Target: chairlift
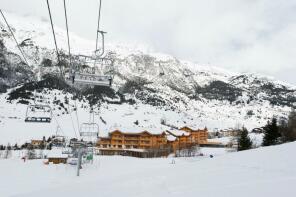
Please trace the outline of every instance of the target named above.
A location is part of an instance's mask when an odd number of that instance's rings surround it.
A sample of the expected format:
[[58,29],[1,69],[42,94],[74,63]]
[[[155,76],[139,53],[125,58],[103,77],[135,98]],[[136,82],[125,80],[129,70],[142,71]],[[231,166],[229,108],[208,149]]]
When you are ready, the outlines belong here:
[[48,105],[29,105],[27,108],[26,113],[25,122],[40,123],[50,123],[52,119],[52,110],[50,106]]
[[80,128],[79,133],[81,137],[98,137],[99,133],[99,128],[98,124],[94,123],[83,123]]
[[74,73],[76,74],[72,76],[72,83],[83,84],[98,86],[103,86],[110,87],[112,84],[112,77],[110,76],[99,75],[83,73]]
[[53,136],[52,141],[52,146],[57,147],[65,147],[66,145],[66,140],[64,136]]
[[89,65],[87,64],[92,63],[96,64],[97,61],[101,66],[106,66],[108,70],[105,75],[103,74],[99,74],[101,75],[96,74],[98,69],[96,66],[90,67],[89,66],[89,70],[85,69],[76,69],[70,76],[69,80],[70,80],[72,84],[81,84],[97,86],[103,86],[108,87],[112,86],[113,78],[111,74],[113,74],[114,68],[112,71],[113,65],[113,61],[109,59],[105,58],[101,58],[95,59],[91,56],[79,55],[83,60],[84,65]]
[[161,63],[163,62],[157,62],[159,63],[160,73],[159,71],[159,76],[164,76],[165,74],[162,64]]
[[[102,67],[101,70],[100,75],[96,74],[96,64],[98,61],[102,61],[101,66],[103,65],[103,61],[107,59],[103,57],[105,53],[105,34],[108,33],[101,30],[100,31],[100,26],[101,6],[101,1],[100,3],[99,14],[97,31],[96,44],[96,48],[94,52],[94,57],[88,56],[82,56],[86,59],[84,63],[88,64],[87,59],[89,59],[94,62],[93,66],[93,70],[91,73],[87,73],[79,71],[73,67],[73,64],[71,65],[72,67],[70,75],[70,79],[72,82],[72,84],[83,84],[87,85],[100,86],[111,87],[113,79],[111,75],[104,75]],[[100,39],[99,37],[101,37],[101,49],[98,49],[98,43]],[[111,68],[113,65],[113,61],[111,61]]]
[[[98,27],[97,34],[97,38],[96,43],[97,41],[96,46],[95,55],[99,57],[103,57],[103,56],[105,53],[105,34],[108,33],[100,30],[99,29],[99,25]],[[97,49],[98,43],[98,38],[100,34],[102,39],[101,40],[102,44],[100,45],[102,45],[101,50],[99,49]]]

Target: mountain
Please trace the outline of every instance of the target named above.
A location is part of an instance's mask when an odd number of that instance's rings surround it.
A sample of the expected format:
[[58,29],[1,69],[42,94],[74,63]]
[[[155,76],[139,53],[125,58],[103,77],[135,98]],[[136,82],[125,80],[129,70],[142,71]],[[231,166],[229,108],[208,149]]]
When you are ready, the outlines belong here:
[[[94,108],[95,114],[95,120],[100,126],[101,135],[105,135],[114,128],[132,132],[143,130],[157,132],[173,127],[190,126],[195,128],[222,129],[243,125],[250,129],[263,126],[271,117],[285,118],[291,109],[295,107],[296,101],[296,90],[295,86],[256,74],[243,74],[230,72],[216,67],[204,66],[194,63],[177,59],[169,55],[149,53],[133,47],[113,44],[106,46],[108,55],[114,62],[114,83],[112,88],[87,87],[76,89],[63,81],[59,76],[59,69],[53,43],[49,22],[31,17],[22,17],[6,13],[8,19],[19,42],[25,53],[29,65],[25,64],[5,25],[0,21],[0,110],[0,127],[3,134],[0,144],[3,143],[28,140],[34,137],[48,136],[54,134],[57,126],[61,127],[64,134],[72,137],[78,134],[79,124],[90,120],[89,114],[90,108]],[[51,124],[41,124],[24,123],[24,118],[28,104],[33,103],[37,97],[46,102],[53,108],[54,120]],[[89,55],[94,47],[94,43],[71,33],[72,58],[81,60],[78,55]],[[62,58],[65,66],[68,60],[65,31],[56,27],[58,44],[61,49]],[[104,72],[108,69],[104,67]],[[67,66],[63,69],[68,70]]]

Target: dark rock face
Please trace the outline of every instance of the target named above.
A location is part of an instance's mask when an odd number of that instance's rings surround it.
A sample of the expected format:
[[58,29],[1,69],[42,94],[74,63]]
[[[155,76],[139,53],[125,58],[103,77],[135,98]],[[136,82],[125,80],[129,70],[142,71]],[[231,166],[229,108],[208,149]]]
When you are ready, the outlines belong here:
[[281,106],[295,107],[296,101],[296,91],[295,89],[291,89],[283,85],[277,84],[274,83],[265,79],[261,79],[257,77],[244,75],[239,75],[241,76],[234,77],[230,80],[231,84],[238,85],[243,84],[247,87],[243,90],[248,93],[251,102],[253,99],[260,97],[261,100],[265,100],[269,101],[272,105]]
[[9,95],[8,100],[27,99],[34,99],[33,96],[33,92],[35,91],[40,92],[44,89],[46,88],[50,90],[56,89],[58,90],[62,90],[66,92],[74,92],[74,91],[66,82],[62,80],[58,77],[54,75],[45,75],[42,80],[37,82],[33,82],[25,83],[25,84],[9,93]]
[[[172,110],[178,109],[178,104],[182,104],[185,108],[190,108],[190,100],[197,100],[207,102],[211,100],[226,101],[233,105],[238,105],[245,102],[240,96],[246,96],[247,103],[269,101],[271,105],[294,107],[296,106],[296,90],[290,88],[252,75],[243,75],[233,76],[223,80],[215,80],[204,86],[200,86],[197,81],[193,79],[196,76],[207,79],[212,77],[212,73],[208,72],[201,72],[182,67],[180,62],[176,60],[171,60],[167,62],[168,66],[161,69],[164,74],[160,77],[156,65],[158,65],[156,58],[145,54],[134,54],[122,59],[118,57],[113,57],[114,61],[128,67],[129,73],[121,73],[119,69],[114,75],[122,81],[119,87],[118,92],[111,88],[105,87],[88,87],[81,89],[75,89],[68,84],[56,74],[45,74],[42,80],[37,82],[36,75],[31,67],[25,64],[18,55],[7,51],[2,40],[0,40],[0,93],[6,92],[8,88],[16,87],[18,85],[22,85],[9,94],[9,100],[17,100],[25,104],[34,97],[33,92],[45,89],[52,90],[56,89],[66,92],[72,93],[79,99],[86,98],[90,105],[95,105],[103,102],[113,104],[120,104],[124,103],[135,104],[137,101],[157,107]],[[47,73],[56,73],[58,65],[50,56],[41,56],[39,68],[50,71]],[[35,47],[33,40],[27,39],[20,44],[25,47]],[[70,65],[66,62],[68,57],[61,52],[63,61],[62,65]]]
[[204,87],[196,86],[195,91],[195,97],[197,98],[201,96],[207,99],[213,100],[211,99],[222,100],[226,100],[230,102],[234,102],[240,96],[241,96],[243,91],[240,89],[230,84],[220,81],[214,81]]
[[16,86],[20,84],[25,83],[29,81],[34,79],[34,74],[31,68],[23,62],[19,56],[13,53],[7,52],[2,40],[0,40],[0,92],[6,92],[7,88],[15,87]]

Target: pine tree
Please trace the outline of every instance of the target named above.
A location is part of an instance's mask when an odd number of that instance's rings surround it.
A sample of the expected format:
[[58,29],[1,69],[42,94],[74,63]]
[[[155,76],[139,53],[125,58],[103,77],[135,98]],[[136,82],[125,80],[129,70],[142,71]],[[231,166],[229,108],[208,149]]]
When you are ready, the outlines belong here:
[[241,133],[240,134],[238,138],[238,151],[240,151],[247,150],[252,148],[252,142],[248,135],[248,130],[245,128],[243,128]]
[[282,120],[280,123],[280,127],[279,125],[281,136],[281,142],[285,143],[287,142],[291,142],[296,140],[296,111],[293,109],[290,113],[288,119],[289,120]]
[[273,118],[271,122],[269,120],[267,124],[263,129],[264,135],[262,146],[268,146],[277,144],[279,142],[280,134],[279,129],[276,118]]

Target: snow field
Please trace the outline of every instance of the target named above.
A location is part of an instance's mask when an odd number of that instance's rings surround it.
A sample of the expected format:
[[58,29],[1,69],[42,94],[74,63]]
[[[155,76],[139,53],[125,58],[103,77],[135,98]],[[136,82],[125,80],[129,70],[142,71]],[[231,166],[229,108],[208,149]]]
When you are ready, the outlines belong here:
[[[296,146],[296,142],[272,147],[255,149],[243,152],[216,155],[212,159],[208,157],[186,158],[174,158],[176,164],[171,164],[172,158],[143,159],[115,156],[96,157],[93,165],[87,165],[82,168],[80,178],[75,176],[75,167],[64,165],[43,165],[41,160],[29,161],[25,163],[19,159],[0,160],[0,165],[1,183],[0,192],[2,197],[13,196],[31,197],[44,196],[69,196],[73,197],[93,195],[108,196],[127,196],[131,197],[136,196],[146,197],[151,196],[163,197],[168,196],[202,196],[206,197],[215,196],[226,196],[230,197],[239,196],[244,197],[250,196],[254,197],[268,196],[272,197],[281,196],[291,197],[295,195],[294,187],[296,179],[296,160],[293,156]],[[10,171],[6,169],[14,169]],[[206,150],[211,152],[215,151]]]

